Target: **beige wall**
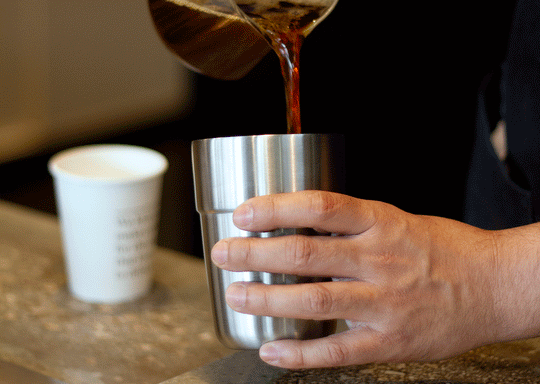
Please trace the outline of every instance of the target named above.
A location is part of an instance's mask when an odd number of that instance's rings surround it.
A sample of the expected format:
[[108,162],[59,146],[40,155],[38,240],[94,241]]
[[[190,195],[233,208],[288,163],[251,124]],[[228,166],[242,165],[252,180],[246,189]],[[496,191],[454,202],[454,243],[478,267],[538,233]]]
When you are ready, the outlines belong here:
[[133,128],[147,122],[174,117],[188,107],[192,92],[192,74],[182,67],[163,45],[153,28],[145,0],[19,0],[2,2],[0,17],[0,162],[30,155],[37,151],[63,143],[75,144],[89,137]]

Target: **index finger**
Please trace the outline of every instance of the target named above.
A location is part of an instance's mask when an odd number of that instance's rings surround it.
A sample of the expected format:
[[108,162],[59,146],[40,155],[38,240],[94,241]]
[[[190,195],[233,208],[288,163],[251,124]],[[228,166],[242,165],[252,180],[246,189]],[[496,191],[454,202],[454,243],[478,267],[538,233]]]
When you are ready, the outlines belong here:
[[362,200],[341,194],[323,191],[302,191],[298,192],[269,195],[252,198],[239,206],[233,214],[233,221],[238,228],[250,231],[270,231],[280,228],[311,228],[321,231],[345,235],[351,235],[363,233],[377,223],[377,205],[382,203],[366,200]]

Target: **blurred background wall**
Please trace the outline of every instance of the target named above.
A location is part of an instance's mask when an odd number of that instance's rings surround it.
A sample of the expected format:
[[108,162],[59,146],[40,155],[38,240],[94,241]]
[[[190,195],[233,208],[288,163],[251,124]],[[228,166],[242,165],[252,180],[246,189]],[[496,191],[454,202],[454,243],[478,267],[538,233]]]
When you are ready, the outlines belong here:
[[[52,153],[67,147],[97,142],[123,142],[149,146],[164,145],[160,132],[171,130],[166,124],[177,120],[189,113],[195,94],[194,75],[186,69],[168,52],[155,32],[144,0],[124,1],[21,0],[0,2],[0,159],[2,178],[0,182],[1,197],[56,214],[50,176],[46,172],[46,162]],[[164,226],[161,236],[173,239],[168,242],[169,246],[190,251],[192,242],[192,201],[188,198],[185,204],[175,204],[174,212],[180,212],[179,221],[189,221],[189,232],[184,236],[173,236],[165,232],[169,225]],[[186,143],[173,152],[171,173],[177,172],[179,165],[183,167],[177,177],[187,178],[185,169],[190,167]],[[186,193],[184,189],[175,192],[189,195],[190,191],[188,182]],[[174,215],[171,209],[167,209],[166,220]],[[187,220],[181,215],[188,211]]]
[[50,0],[46,1],[22,0],[18,1],[3,1],[0,16],[0,67],[3,71],[0,80],[0,161],[5,161],[92,137],[123,133],[136,125],[176,118],[188,106],[193,93],[191,74],[170,56],[154,32],[144,0],[126,1],[95,0],[91,1]]
[[[200,256],[199,220],[194,209],[190,156],[190,140],[208,137],[248,134],[282,133],[286,131],[284,92],[277,56],[269,54],[243,79],[231,82],[210,79],[188,71],[167,50],[154,31],[145,0],[16,0],[0,0],[0,198],[56,214],[51,181],[45,166],[51,154],[66,147],[97,142],[117,142],[148,146],[166,154],[172,166],[166,176],[159,241],[161,245]],[[419,2],[360,2],[353,0],[340,0],[333,13],[306,38],[301,55],[301,101],[304,132],[333,132],[347,135],[347,192],[356,197],[386,201],[410,212],[461,219],[465,180],[473,144],[477,90],[484,76],[498,67],[504,58],[515,1],[501,2],[459,0],[449,3]]]

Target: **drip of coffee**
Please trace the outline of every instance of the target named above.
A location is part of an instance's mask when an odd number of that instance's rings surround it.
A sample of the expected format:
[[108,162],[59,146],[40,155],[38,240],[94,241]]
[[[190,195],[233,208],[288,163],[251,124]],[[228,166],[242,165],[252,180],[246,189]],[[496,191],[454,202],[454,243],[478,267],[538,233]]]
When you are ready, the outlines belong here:
[[290,0],[286,1],[266,0],[236,0],[237,5],[253,24],[265,37],[271,45],[279,58],[285,86],[287,109],[287,133],[301,133],[300,105],[299,92],[299,57],[300,49],[305,38],[313,29],[333,8],[338,0]]
[[256,29],[237,14],[232,5],[228,8],[224,3],[201,0],[149,0],[150,11],[156,28],[167,47],[180,57],[189,68],[195,71],[211,77],[227,80],[234,80],[242,78],[272,49]]
[[289,0],[285,1],[271,0],[149,0],[150,12],[157,30],[166,45],[176,54],[193,70],[211,77],[230,80],[239,79],[249,72],[266,54],[272,48],[278,55],[284,80],[286,93],[288,133],[301,133],[299,86],[299,52],[305,38],[331,11],[339,0]]

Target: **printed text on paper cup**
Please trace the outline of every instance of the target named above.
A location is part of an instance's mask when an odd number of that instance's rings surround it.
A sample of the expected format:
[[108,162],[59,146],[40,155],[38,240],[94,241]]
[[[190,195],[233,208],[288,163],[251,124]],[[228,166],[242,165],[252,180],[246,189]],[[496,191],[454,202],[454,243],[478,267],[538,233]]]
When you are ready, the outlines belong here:
[[158,212],[156,207],[150,206],[145,206],[128,209],[124,209],[117,212],[116,221],[117,228],[116,237],[116,252],[117,256],[116,265],[116,276],[119,278],[135,278],[141,275],[147,274],[151,268],[151,255],[153,251],[157,232],[157,218]]

